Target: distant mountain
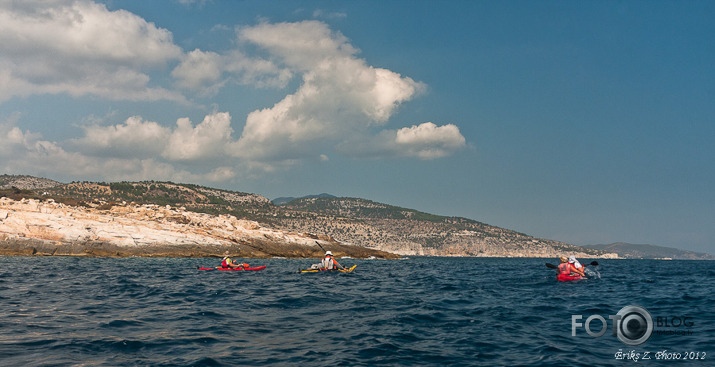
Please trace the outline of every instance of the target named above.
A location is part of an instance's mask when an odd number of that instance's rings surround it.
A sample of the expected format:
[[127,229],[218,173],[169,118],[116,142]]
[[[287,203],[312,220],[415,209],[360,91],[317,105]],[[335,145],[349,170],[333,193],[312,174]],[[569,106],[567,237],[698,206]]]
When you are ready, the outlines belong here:
[[278,206],[287,204],[288,203],[295,200],[305,199],[320,198],[335,198],[337,197],[326,193],[320,193],[322,194],[313,195],[309,195],[301,197],[282,197],[276,198],[270,201],[274,204]]
[[582,246],[584,247],[616,253],[621,257],[639,259],[677,259],[700,260],[715,260],[715,256],[709,254],[683,250],[675,248],[665,247],[648,244],[633,244],[621,242],[615,243]]

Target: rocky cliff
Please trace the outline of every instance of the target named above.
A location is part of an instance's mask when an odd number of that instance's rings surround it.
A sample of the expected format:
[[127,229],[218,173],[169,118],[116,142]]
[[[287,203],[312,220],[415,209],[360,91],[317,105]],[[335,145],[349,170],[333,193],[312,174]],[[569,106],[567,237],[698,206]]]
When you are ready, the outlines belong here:
[[101,204],[78,207],[58,203],[51,199],[46,200],[24,199],[17,201],[3,196],[0,200],[0,254],[10,255],[26,254],[105,256],[219,256],[228,250],[236,257],[321,257],[324,249],[329,249],[339,256],[396,258],[393,254],[340,243],[326,236],[287,232],[265,227],[254,221],[238,219],[230,215],[214,215],[192,212],[169,206],[125,204],[111,205]]

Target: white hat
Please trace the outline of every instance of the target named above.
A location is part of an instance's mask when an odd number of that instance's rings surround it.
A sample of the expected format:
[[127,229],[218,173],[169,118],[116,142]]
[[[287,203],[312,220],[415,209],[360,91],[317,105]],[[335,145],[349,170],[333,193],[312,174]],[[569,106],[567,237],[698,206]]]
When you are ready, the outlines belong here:
[[325,255],[328,256],[328,255],[333,256],[332,252],[331,251],[327,251]]

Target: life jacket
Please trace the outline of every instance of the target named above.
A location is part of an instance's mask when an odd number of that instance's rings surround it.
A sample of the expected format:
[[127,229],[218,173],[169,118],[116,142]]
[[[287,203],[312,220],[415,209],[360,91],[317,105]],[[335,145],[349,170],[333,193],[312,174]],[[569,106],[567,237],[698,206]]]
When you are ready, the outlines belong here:
[[570,275],[571,273],[571,264],[569,263],[561,263],[558,267],[558,274]]
[[326,256],[321,262],[321,267],[327,270],[333,270],[335,265],[333,260],[332,257]]
[[228,257],[224,257],[221,263],[221,267],[224,268],[229,268],[230,258]]

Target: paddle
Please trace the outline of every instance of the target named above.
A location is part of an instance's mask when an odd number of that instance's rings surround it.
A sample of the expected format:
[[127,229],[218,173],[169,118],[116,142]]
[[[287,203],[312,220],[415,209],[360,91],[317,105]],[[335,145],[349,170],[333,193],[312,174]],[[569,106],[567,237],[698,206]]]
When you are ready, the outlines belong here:
[[314,241],[321,249],[322,250],[324,251],[322,252],[327,252],[320,244],[318,241]]

